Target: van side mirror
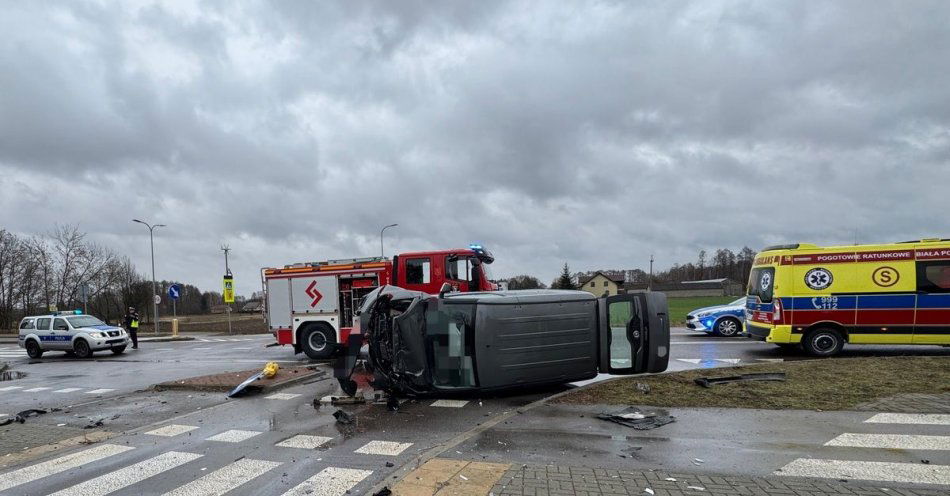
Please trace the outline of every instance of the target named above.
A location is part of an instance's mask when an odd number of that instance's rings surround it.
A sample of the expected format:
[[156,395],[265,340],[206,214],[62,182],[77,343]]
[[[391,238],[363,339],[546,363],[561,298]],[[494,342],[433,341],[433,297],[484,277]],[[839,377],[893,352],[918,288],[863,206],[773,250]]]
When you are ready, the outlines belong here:
[[439,298],[443,298],[445,294],[453,291],[453,287],[450,283],[444,282],[441,287],[439,293]]

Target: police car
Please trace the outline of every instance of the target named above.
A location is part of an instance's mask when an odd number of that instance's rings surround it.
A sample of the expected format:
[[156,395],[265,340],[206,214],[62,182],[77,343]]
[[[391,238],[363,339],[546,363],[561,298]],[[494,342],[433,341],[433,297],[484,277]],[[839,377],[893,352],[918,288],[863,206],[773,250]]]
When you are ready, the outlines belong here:
[[701,308],[689,312],[687,316],[686,327],[692,330],[701,331],[727,337],[737,336],[743,332],[743,325],[745,318],[745,312],[746,298],[744,297],[727,304]]
[[47,351],[64,351],[68,354],[74,354],[80,358],[87,358],[97,351],[110,350],[117,355],[124,352],[129,342],[128,335],[121,327],[111,326],[92,316],[82,314],[79,310],[69,313],[61,312],[44,315],[26,317],[20,321],[18,340],[19,347],[25,348],[30,358],[39,358]]

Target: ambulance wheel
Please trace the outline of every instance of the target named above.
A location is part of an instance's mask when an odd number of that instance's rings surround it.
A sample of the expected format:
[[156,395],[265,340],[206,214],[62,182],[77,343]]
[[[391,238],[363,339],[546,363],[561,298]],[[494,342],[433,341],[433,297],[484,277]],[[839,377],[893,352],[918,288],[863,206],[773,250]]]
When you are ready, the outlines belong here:
[[728,317],[719,320],[716,324],[714,329],[714,333],[720,336],[727,337],[733,337],[737,335],[741,332],[742,326],[741,322],[737,319]]
[[41,358],[44,352],[36,341],[31,339],[25,343],[25,347],[29,358],[36,359]]
[[332,329],[322,325],[311,325],[302,332],[301,346],[303,351],[310,359],[325,359],[330,358],[334,349],[334,345],[336,341],[335,334]]
[[111,348],[112,353],[116,355],[120,355],[121,354],[126,350],[126,346],[125,345],[117,347]]
[[831,328],[817,328],[806,335],[802,341],[802,345],[805,351],[810,355],[818,357],[829,357],[838,354],[844,346],[844,338],[840,332]]
[[92,351],[87,342],[83,339],[77,339],[73,346],[73,350],[76,356],[81,359],[86,359],[92,357]]

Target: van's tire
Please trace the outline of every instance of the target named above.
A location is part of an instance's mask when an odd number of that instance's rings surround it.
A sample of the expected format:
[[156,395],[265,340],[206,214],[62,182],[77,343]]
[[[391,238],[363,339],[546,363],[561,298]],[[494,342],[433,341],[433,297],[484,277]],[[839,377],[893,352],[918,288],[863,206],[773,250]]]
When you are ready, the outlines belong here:
[[42,357],[44,351],[34,339],[31,339],[26,341],[25,345],[26,351],[30,359],[38,359]]
[[841,332],[835,329],[826,327],[817,328],[807,333],[802,340],[802,346],[806,353],[812,356],[819,357],[830,357],[839,353],[842,349],[845,343],[845,339]]
[[88,343],[83,339],[77,339],[73,345],[73,350],[76,356],[81,359],[86,359],[91,357],[93,353]]
[[312,324],[301,330],[300,343],[303,352],[311,359],[326,359],[331,357],[335,348],[336,340],[334,331],[329,326],[322,324]]
[[112,353],[116,355],[122,354],[126,349],[126,345],[122,345],[124,346],[120,346],[112,348],[111,349]]
[[739,335],[742,330],[742,324],[738,319],[731,317],[724,317],[717,321],[714,327],[714,333],[719,336],[726,337],[733,337]]

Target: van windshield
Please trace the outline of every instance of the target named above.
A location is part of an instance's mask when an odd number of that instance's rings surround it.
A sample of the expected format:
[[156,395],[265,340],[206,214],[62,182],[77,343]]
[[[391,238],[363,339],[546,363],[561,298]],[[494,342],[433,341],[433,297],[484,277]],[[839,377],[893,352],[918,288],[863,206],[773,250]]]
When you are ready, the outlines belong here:
[[762,267],[758,268],[753,268],[750,274],[747,294],[750,296],[757,296],[762,303],[770,303],[773,297],[774,275],[775,270],[774,267]]

